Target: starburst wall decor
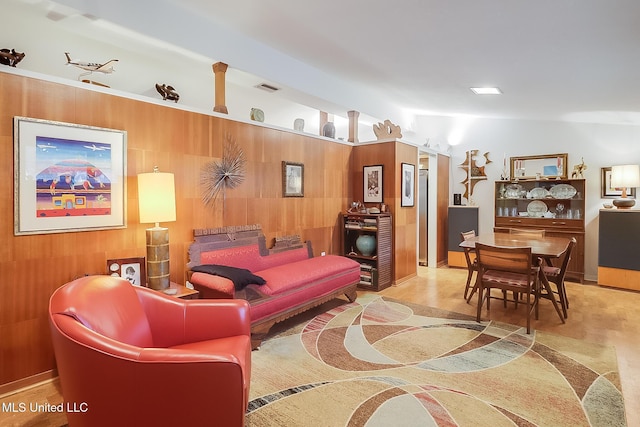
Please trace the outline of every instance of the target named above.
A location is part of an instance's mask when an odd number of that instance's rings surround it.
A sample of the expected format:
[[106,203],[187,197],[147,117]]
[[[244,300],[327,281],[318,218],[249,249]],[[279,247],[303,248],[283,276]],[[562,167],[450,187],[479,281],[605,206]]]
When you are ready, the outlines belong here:
[[223,155],[221,161],[212,161],[206,164],[203,168],[201,174],[202,198],[205,205],[213,206],[215,201],[222,191],[223,203],[223,214],[225,206],[226,190],[235,188],[241,184],[245,178],[245,174],[246,158],[241,148],[237,146],[234,139],[231,135],[227,134],[223,150]]

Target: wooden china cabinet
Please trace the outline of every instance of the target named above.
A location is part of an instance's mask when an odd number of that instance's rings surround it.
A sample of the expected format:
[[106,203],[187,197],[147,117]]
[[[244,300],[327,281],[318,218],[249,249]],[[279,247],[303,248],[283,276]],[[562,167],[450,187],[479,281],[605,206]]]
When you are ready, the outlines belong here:
[[544,229],[547,236],[556,236],[570,238],[575,236],[577,244],[574,249],[567,273],[568,279],[582,283],[584,279],[585,216],[585,179],[540,179],[542,180],[495,181],[495,191],[494,232],[508,232],[510,228],[535,229]]

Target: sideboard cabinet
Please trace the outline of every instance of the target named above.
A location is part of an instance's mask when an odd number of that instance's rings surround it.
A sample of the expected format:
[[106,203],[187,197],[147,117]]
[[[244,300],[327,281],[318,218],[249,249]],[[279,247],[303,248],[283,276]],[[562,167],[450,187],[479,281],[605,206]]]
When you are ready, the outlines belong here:
[[640,259],[637,248],[640,240],[640,209],[602,209],[599,213],[598,277],[598,284],[601,285],[640,291]]
[[577,242],[567,272],[567,279],[582,282],[584,281],[585,213],[585,179],[543,179],[539,180],[495,181],[494,225],[494,232],[508,232],[510,228],[537,229],[544,229],[547,236],[556,236],[569,238],[575,237]]
[[343,255],[360,263],[361,269],[361,279],[358,287],[371,290],[378,291],[391,286],[393,278],[392,233],[392,215],[387,213],[375,214],[349,214],[342,215],[343,231]]

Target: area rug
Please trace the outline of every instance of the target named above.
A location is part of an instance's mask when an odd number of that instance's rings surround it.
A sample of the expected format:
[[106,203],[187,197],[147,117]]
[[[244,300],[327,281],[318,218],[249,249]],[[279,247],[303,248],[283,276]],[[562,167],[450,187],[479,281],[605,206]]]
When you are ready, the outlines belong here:
[[252,356],[252,377],[247,426],[562,426],[627,426],[614,348],[535,331],[528,335],[522,327],[492,321],[477,323],[473,317],[367,294],[352,303],[345,303],[269,337]]

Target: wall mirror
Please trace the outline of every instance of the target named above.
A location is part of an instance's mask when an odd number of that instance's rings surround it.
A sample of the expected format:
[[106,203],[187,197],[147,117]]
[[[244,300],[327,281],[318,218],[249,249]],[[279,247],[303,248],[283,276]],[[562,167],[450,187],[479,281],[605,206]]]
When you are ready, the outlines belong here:
[[561,153],[558,154],[510,157],[510,179],[551,179],[558,178],[567,179],[567,169],[568,153]]

